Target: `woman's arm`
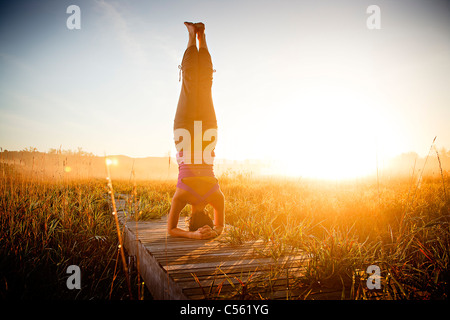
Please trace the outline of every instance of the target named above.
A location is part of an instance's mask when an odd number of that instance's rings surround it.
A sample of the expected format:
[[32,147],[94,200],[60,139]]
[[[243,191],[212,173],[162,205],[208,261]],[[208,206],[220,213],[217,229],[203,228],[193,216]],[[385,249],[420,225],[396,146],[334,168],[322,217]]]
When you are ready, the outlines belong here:
[[180,213],[186,204],[186,201],[182,200],[176,192],[172,200],[172,203],[168,218],[168,222],[167,226],[168,232],[171,236],[178,237],[184,237],[194,239],[207,239],[215,236],[215,232],[208,226],[202,227],[195,231],[189,231],[181,229],[177,227],[178,222]]
[[214,236],[220,235],[222,232],[224,227],[225,221],[225,214],[224,201],[225,199],[223,194],[220,190],[219,192],[215,193],[211,202],[212,207],[213,205],[214,211],[214,226],[213,230],[216,234]]
[[206,225],[206,226],[202,227],[195,231],[188,231],[175,227],[168,227],[168,231],[171,236],[180,237],[184,237],[194,239],[208,239],[217,235],[220,234]]
[[171,208],[170,209],[169,213],[167,226],[168,232],[171,236],[180,237],[192,238],[191,232],[189,231],[184,230],[177,227],[179,218],[179,214],[186,204],[186,202],[181,200],[177,193],[178,192],[176,192],[172,200]]

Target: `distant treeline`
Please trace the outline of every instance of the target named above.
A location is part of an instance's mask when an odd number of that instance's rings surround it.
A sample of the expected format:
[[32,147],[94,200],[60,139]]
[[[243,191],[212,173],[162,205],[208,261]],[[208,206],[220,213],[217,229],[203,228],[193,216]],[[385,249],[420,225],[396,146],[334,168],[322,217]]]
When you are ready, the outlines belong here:
[[[106,158],[102,156],[97,156],[80,148],[73,150],[51,149],[47,152],[40,152],[35,148],[30,147],[20,151],[0,150],[0,161],[3,170],[14,170],[18,173],[37,177],[61,179],[80,178],[106,178]],[[444,149],[438,150],[432,149],[427,157],[420,157],[414,152],[402,154],[384,163],[380,163],[378,173],[379,177],[387,178],[397,176],[432,176],[448,175],[450,171],[450,152]],[[169,180],[176,179],[178,172],[178,166],[175,158],[169,156],[159,157],[133,158],[121,155],[106,156],[112,160],[110,165],[111,177],[115,179],[130,179],[134,177],[139,180],[165,179]],[[270,173],[271,165],[262,161],[252,160],[236,161],[232,160],[216,159],[214,169],[217,175],[226,174],[242,173],[256,176]]]
[[450,152],[443,148],[437,152],[437,149],[431,149],[427,157],[419,157],[417,153],[411,152],[402,154],[390,160],[385,167],[382,172],[386,175],[390,176],[395,175],[410,176],[422,173],[422,175],[435,175],[448,174],[450,170]]
[[[130,179],[134,177],[139,180],[150,180],[154,179],[161,180],[172,180],[177,178],[178,170],[178,165],[176,159],[170,156],[162,157],[156,157],[136,158],[120,155],[99,156],[83,151],[80,147],[77,151],[71,150],[51,149],[47,152],[40,152],[35,148],[30,147],[20,151],[13,151],[3,150],[0,154],[0,163],[21,174],[30,175],[46,178],[62,179],[79,178],[85,179],[106,177],[106,158],[111,159],[110,170],[112,179]],[[229,172],[259,174],[262,170],[266,168],[261,162],[252,160],[238,161],[216,159],[214,170],[218,175]]]
[[[82,151],[62,150],[52,149],[48,152],[30,151],[5,151],[1,152],[0,162],[21,174],[45,177],[45,178],[64,179],[69,179],[74,178],[79,179],[106,178],[106,158]],[[131,179],[133,172],[136,179],[172,179],[176,174],[178,169],[174,165],[172,160],[169,167],[169,159],[165,157],[137,158],[136,159],[124,156],[107,156],[115,161],[110,165],[111,177],[114,179]]]
[[[67,149],[62,149],[62,146],[58,149],[54,148],[50,148],[47,153],[50,154],[70,155],[87,156],[95,156],[95,154],[83,150],[82,147],[78,147],[77,150]],[[37,148],[29,146],[19,151],[22,152],[39,152]],[[3,150],[0,147],[0,151],[3,151],[8,152],[8,150]]]

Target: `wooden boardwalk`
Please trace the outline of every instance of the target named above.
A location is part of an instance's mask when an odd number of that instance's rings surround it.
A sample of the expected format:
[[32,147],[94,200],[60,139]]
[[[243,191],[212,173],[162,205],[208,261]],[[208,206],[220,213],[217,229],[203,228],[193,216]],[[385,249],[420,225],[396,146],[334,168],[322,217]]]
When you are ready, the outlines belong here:
[[[268,257],[266,245],[260,240],[239,245],[232,245],[224,241],[224,234],[212,240],[196,240],[172,237],[167,234],[166,228],[167,216],[149,221],[136,221],[126,218],[125,206],[126,200],[116,200],[118,215],[124,227],[124,245],[129,255],[134,256],[139,259],[141,276],[154,299],[161,299],[165,300],[178,299],[285,299],[294,294],[291,289],[294,276],[300,274],[307,259],[305,255],[299,254],[286,255],[275,259]],[[180,217],[179,228],[185,228],[184,217]]]

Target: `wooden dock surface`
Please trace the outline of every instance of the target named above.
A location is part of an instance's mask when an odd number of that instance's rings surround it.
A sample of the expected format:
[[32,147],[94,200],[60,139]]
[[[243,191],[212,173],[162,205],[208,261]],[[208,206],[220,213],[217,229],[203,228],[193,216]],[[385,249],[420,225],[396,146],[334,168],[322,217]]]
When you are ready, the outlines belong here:
[[[126,200],[116,200],[118,215],[123,226],[124,246],[129,254],[139,259],[141,276],[154,299],[167,300],[178,299],[285,299],[294,293],[289,288],[289,282],[295,281],[293,277],[301,272],[308,257],[299,253],[282,256],[276,259],[269,256],[266,245],[261,241],[255,241],[237,245],[233,245],[224,241],[225,233],[215,239],[199,240],[171,237],[166,230],[167,216],[149,221],[137,221],[126,218]],[[184,218],[181,217],[178,226],[186,229]]]

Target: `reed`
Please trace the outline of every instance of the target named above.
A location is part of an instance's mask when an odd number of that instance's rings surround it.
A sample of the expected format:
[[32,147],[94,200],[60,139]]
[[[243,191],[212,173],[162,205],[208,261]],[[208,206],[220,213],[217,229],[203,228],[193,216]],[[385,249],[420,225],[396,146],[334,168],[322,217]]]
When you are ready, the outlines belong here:
[[447,198],[446,189],[444,175],[442,167],[441,161],[438,150],[437,151],[436,145],[434,145],[434,149],[438,160],[439,165],[440,173],[442,180],[443,189],[444,197],[444,201],[447,201]]
[[126,261],[124,249],[123,244],[123,239],[121,231],[120,223],[119,222],[114,193],[114,189],[112,183],[110,172],[110,167],[109,159],[105,157],[105,161],[107,172],[108,192],[110,194],[112,209],[112,214],[114,217],[116,227],[117,237],[119,241],[118,249],[119,249],[123,269],[127,283],[128,288],[130,297],[132,300],[132,294],[128,268]]
[[[36,177],[22,174],[12,166],[0,164],[5,173],[0,182],[0,297],[10,299],[129,299],[129,294],[124,273],[113,270],[117,261],[117,248],[118,240],[114,221],[111,213],[104,180],[92,179],[81,179],[71,180]],[[66,281],[69,276],[66,271],[69,265],[79,265],[81,272],[81,290],[69,290],[66,285]]]
[[[448,298],[449,264],[450,228],[449,203],[440,196],[442,188],[436,178],[422,176],[422,186],[415,190],[414,200],[409,203],[408,214],[404,216],[404,204],[410,188],[409,178],[393,179],[383,186],[383,201],[379,203],[378,182],[365,181],[357,184],[339,184],[334,186],[312,182],[299,185],[297,181],[268,181],[260,180],[247,185],[245,180],[227,178],[221,181],[227,200],[227,221],[234,226],[224,239],[232,243],[244,243],[249,240],[263,240],[270,249],[264,253],[275,258],[296,248],[311,257],[302,276],[292,283],[292,289],[303,289],[303,298],[314,298],[314,292],[333,289],[340,292],[337,298],[356,299],[427,299]],[[373,264],[378,265],[382,273],[382,290],[369,290],[365,284],[367,279],[366,268]],[[449,182],[442,173],[441,180]]]

